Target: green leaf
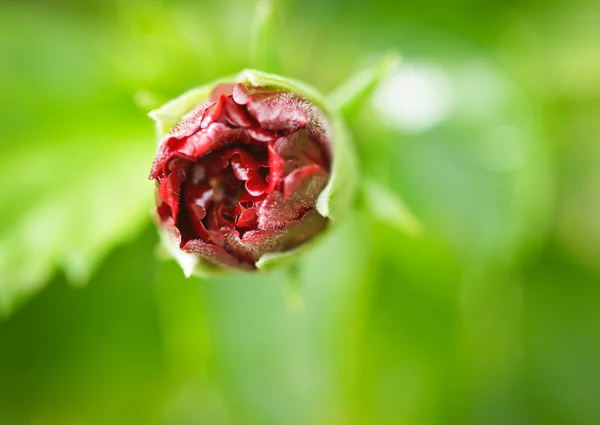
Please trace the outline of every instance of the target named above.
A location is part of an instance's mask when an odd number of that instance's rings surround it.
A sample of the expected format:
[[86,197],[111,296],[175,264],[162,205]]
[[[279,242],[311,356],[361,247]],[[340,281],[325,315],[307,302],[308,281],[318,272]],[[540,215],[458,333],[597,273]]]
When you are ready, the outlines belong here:
[[7,313],[39,289],[58,266],[62,266],[72,282],[85,282],[92,270],[114,245],[137,233],[148,220],[152,194],[151,184],[145,179],[151,159],[147,141],[131,139],[111,140],[63,140],[59,144],[48,140],[44,146],[23,145],[8,155],[0,156],[0,167],[11,176],[24,176],[15,180],[4,190],[0,192],[0,204],[14,207],[2,211],[3,222],[0,227],[0,313]]
[[399,196],[386,187],[371,179],[365,179],[362,183],[362,193],[366,209],[374,218],[399,230],[414,236],[422,234],[423,229],[423,225],[412,213]]
[[333,110],[343,115],[347,114],[358,106],[365,102],[380,82],[388,76],[398,65],[400,61],[400,55],[396,52],[390,52],[376,65],[370,68],[364,69],[355,74],[328,96],[328,102]]

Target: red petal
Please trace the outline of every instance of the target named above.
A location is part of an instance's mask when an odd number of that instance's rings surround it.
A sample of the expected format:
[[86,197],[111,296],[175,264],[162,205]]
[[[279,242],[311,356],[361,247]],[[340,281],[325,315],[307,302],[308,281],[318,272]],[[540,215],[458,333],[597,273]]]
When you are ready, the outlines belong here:
[[201,122],[201,128],[204,129],[214,122],[215,122],[220,118],[223,113],[225,109],[226,101],[226,95],[221,94],[213,105],[208,108],[206,113]]
[[187,242],[182,248],[185,252],[197,254],[206,260],[216,265],[227,268],[236,268],[244,270],[251,270],[255,268],[247,263],[241,262],[223,248],[219,246],[207,243],[197,239]]
[[274,150],[273,145],[269,144],[268,146],[269,160],[269,181],[268,192],[272,192],[275,188],[281,178],[283,174],[283,168],[284,164],[283,160],[279,154]]
[[239,127],[249,127],[254,124],[254,121],[250,115],[245,108],[237,104],[231,99],[227,97],[226,101],[225,114],[226,119],[232,126]]
[[235,214],[239,216],[244,210],[255,207],[258,207],[266,197],[268,195],[264,194],[257,196],[251,196],[248,192],[244,192],[240,198],[235,208]]
[[211,103],[198,105],[195,109],[186,114],[169,132],[165,139],[182,139],[190,136],[199,130],[202,122],[207,112],[214,104],[214,102],[209,102]]
[[[275,151],[286,161],[287,168],[291,167],[295,168],[310,164],[315,163],[326,169],[328,168],[328,159],[322,146],[311,138],[309,131],[306,129],[301,129],[285,137],[281,137],[275,142],[274,147]],[[286,170],[287,173],[292,170]]]
[[303,101],[298,97],[288,93],[276,93],[275,95],[261,99],[257,97],[250,97],[247,106],[249,114],[260,123],[261,128],[265,129],[281,131],[294,131],[300,128],[306,127],[309,121],[307,116],[310,112],[310,108],[307,103]]
[[250,208],[243,211],[238,217],[236,221],[236,226],[240,228],[255,228],[257,224],[258,214],[256,208]]
[[285,228],[279,229],[257,230],[247,231],[242,238],[237,230],[230,228],[222,229],[226,247],[228,251],[238,258],[247,261],[255,262],[264,254],[268,252],[275,252],[293,248],[309,239],[322,230],[328,220],[321,216],[314,210],[310,210],[298,220],[294,220],[286,224]]
[[239,83],[234,86],[232,93],[232,97],[235,102],[239,105],[245,105],[248,103],[249,99],[249,95],[247,91],[246,86],[243,84]]
[[248,135],[254,139],[260,142],[270,142],[276,140],[277,136],[270,131],[264,129],[258,128],[249,128],[247,131]]
[[[321,187],[322,180],[312,182],[312,181],[317,173],[322,172],[324,180],[327,176],[317,164],[311,164],[294,171],[285,177],[283,194],[285,199],[291,199],[294,194],[297,194],[303,197],[313,198],[318,195],[324,186]],[[312,193],[311,188],[319,188],[319,192],[315,193]]]
[[179,157],[175,157],[171,159],[170,159],[167,164],[167,169],[172,172],[176,171],[177,170],[184,170],[188,168],[191,163],[191,162],[183,158]]
[[160,197],[171,209],[172,216],[175,220],[179,212],[179,199],[181,191],[181,186],[185,178],[185,170],[176,170],[168,175],[159,185],[158,192]]
[[226,249],[233,255],[240,260],[255,263],[264,253],[276,251],[280,245],[280,241],[283,235],[283,231],[275,229],[259,231],[254,230],[246,232],[242,238],[238,231],[232,228],[224,228],[223,233]]
[[190,181],[189,181],[184,185],[183,202],[188,213],[185,218],[198,237],[206,241],[210,237],[202,221],[206,216],[207,209],[212,202],[213,190],[211,186],[205,183],[203,184],[197,185]]
[[312,205],[305,205],[300,202],[290,200],[286,201],[281,193],[277,191],[273,191],[267,195],[266,199],[261,204],[259,207],[258,229],[273,229],[280,228],[290,221],[296,219],[308,208],[312,207]]
[[244,181],[248,181],[250,177],[249,174],[251,170],[250,169],[245,167],[238,158],[240,157],[232,157],[231,162],[231,164],[233,172],[237,179]]
[[235,208],[232,206],[225,206],[224,201],[220,201],[215,203],[209,208],[208,213],[206,219],[206,227],[210,230],[218,230],[225,226],[229,226],[233,227],[234,221]]
[[243,129],[232,129],[221,123],[217,122],[212,124],[204,130],[200,131],[187,139],[182,147],[177,151],[181,156],[194,161],[210,152],[228,144],[239,141],[243,144],[244,140]]
[[263,177],[259,172],[255,171],[249,171],[249,178],[246,182],[245,187],[249,194],[253,196],[257,196],[261,195],[266,192],[269,186],[265,181]]
[[216,101],[221,95],[230,96],[232,95],[235,84],[230,84],[224,83],[217,85],[213,90],[210,99],[212,101]]
[[[259,215],[258,228],[263,229],[278,228],[285,225],[289,221],[299,218],[308,209],[313,208],[319,195],[327,183],[328,175],[324,170],[314,164],[304,169],[300,169],[289,175],[284,180],[284,191],[288,196],[287,198],[278,191],[271,192],[259,207]],[[288,186],[287,192],[285,186]]]
[[254,156],[246,151],[245,149],[239,148],[232,148],[224,151],[221,156],[227,159],[231,158],[233,163],[234,160],[239,163],[245,167],[249,169],[256,170],[262,167],[268,166],[268,162],[267,158]]

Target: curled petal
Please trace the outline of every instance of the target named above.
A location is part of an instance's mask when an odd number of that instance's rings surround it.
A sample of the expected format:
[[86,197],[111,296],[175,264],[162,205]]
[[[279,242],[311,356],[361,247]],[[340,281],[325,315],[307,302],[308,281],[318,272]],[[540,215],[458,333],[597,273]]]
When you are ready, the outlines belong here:
[[270,142],[275,140],[277,136],[272,132],[264,129],[258,128],[250,128],[247,130],[247,134],[252,138],[260,142]]
[[285,224],[291,220],[294,220],[300,217],[310,205],[294,200],[285,200],[280,192],[274,191],[267,195],[266,199],[261,204],[259,208],[258,221],[258,229],[275,229],[282,228]]
[[183,139],[190,136],[199,130],[202,122],[209,109],[213,106],[215,102],[204,105],[200,105],[183,117],[181,121],[169,132],[169,139]]
[[236,226],[240,228],[251,228],[256,226],[258,217],[257,208],[250,208],[246,209],[240,213],[236,221]]
[[272,192],[282,177],[283,173],[284,162],[280,155],[274,149],[273,145],[269,145],[268,148],[270,173],[269,176],[269,184],[268,191]]
[[241,127],[245,128],[253,125],[254,121],[250,115],[246,110],[229,98],[227,98],[226,101],[225,112],[225,116],[229,124],[236,127]]
[[263,255],[268,252],[272,252],[284,250],[302,243],[319,232],[325,227],[328,220],[321,216],[314,210],[310,210],[299,219],[288,222],[283,228],[279,229],[257,230],[247,231],[241,238],[238,231],[232,228],[224,229],[223,233],[227,250],[239,258],[243,258],[254,263]]
[[310,135],[308,129],[301,129],[292,133],[286,137],[282,137],[277,140],[274,145],[274,149],[279,155],[287,160],[288,166],[299,167],[311,164],[317,164],[324,168],[328,168],[328,161],[327,156],[324,150]]
[[169,174],[159,185],[158,192],[160,197],[171,209],[173,217],[177,216],[179,212],[179,200],[182,184],[185,179],[185,172],[182,170],[177,170]]
[[262,99],[256,99],[250,98],[247,106],[250,114],[260,123],[261,127],[272,130],[279,129],[285,129],[288,131],[293,131],[297,129],[306,127],[309,121],[308,116],[310,113],[310,108],[304,103],[290,94],[288,100],[279,96],[269,97]]
[[186,139],[186,143],[182,147],[178,149],[178,153],[184,157],[194,161],[206,154],[233,142],[243,140],[243,129],[232,129],[225,125],[216,121],[204,130],[200,131]]
[[248,102],[250,98],[249,99],[249,94],[246,86],[240,83],[234,85],[232,92],[232,97],[235,102],[239,105],[246,105]]
[[311,164],[298,169],[286,176],[284,180],[283,191],[284,199],[288,200],[294,197],[302,198],[309,202],[312,201],[314,202],[326,184],[327,178],[327,174],[318,164]]
[[236,162],[236,157],[232,157],[231,164],[235,177],[240,180],[245,181],[249,180],[250,176],[249,174],[252,170],[244,166],[242,162],[238,160]]
[[245,187],[249,194],[253,196],[259,196],[265,193],[268,189],[268,185],[260,173],[256,171],[251,171],[249,174],[249,178],[246,182]]
[[209,209],[207,213],[206,222],[207,222],[206,227],[210,230],[219,230],[224,227],[234,226],[235,215],[235,207],[225,205],[224,201],[220,201],[213,204]]
[[195,133],[200,129],[201,122],[209,106],[201,105],[182,118],[182,119],[162,140],[157,149],[153,162],[150,175],[150,179],[156,179],[161,172],[165,172],[166,165],[173,156],[175,152],[185,144],[185,139]]
[[221,156],[226,159],[230,159],[238,163],[238,165],[248,169],[255,170],[269,165],[268,158],[264,158],[252,155],[245,150],[240,148],[226,149]]
[[201,122],[201,128],[205,129],[211,124],[219,119],[225,110],[226,98],[222,93],[218,98],[214,105],[211,106],[207,109]]
[[235,210],[235,214],[239,216],[244,210],[258,206],[263,202],[267,195],[264,193],[258,196],[253,196],[246,191],[240,198],[239,202],[236,205]]
[[[327,173],[314,164],[298,170],[287,176],[284,181],[284,194],[280,192],[276,191],[271,192],[260,206],[259,211],[258,228],[262,229],[279,228],[285,225],[288,221],[297,219],[301,216],[309,209],[313,207],[317,198],[327,183]],[[288,186],[287,192],[288,198],[285,197],[286,190],[285,186]]]
[[[209,184],[196,185],[190,182],[185,185],[183,196],[183,202],[187,211],[187,219],[195,233],[195,237],[187,237],[184,239],[192,239],[198,237],[204,240],[208,240],[209,236],[208,232],[204,225],[202,220],[206,217],[207,209],[211,204],[214,192],[212,188]],[[178,221],[176,215],[176,223]]]
[[216,101],[222,95],[229,97],[232,95],[235,84],[231,84],[223,83],[216,86],[211,93],[210,100],[212,101]]

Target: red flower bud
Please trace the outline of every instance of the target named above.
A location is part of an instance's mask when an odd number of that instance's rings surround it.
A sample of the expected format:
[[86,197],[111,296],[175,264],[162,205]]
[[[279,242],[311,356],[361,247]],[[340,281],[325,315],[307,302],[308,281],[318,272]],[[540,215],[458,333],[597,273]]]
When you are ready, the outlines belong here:
[[328,220],[315,209],[317,199],[327,184],[331,166],[331,147],[323,112],[298,94],[239,83],[218,85],[207,102],[198,106],[182,118],[162,140],[155,156],[150,176],[157,183],[157,215],[161,225],[179,244],[180,249],[224,268],[255,269],[255,263],[263,254],[289,250],[312,238],[326,226]]

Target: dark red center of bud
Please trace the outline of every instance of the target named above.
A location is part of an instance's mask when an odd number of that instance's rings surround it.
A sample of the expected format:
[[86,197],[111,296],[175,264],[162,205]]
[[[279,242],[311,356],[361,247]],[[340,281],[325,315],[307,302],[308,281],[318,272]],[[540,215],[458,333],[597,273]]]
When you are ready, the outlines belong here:
[[220,266],[244,268],[254,268],[254,263],[265,253],[291,249],[315,235],[325,226],[326,220],[315,211],[315,204],[329,177],[330,154],[322,117],[316,107],[295,94],[245,86],[224,84],[216,87],[208,103],[200,106],[183,118],[162,141],[155,157],[150,178],[157,180],[157,212],[162,224],[178,239],[181,249],[196,254]]

